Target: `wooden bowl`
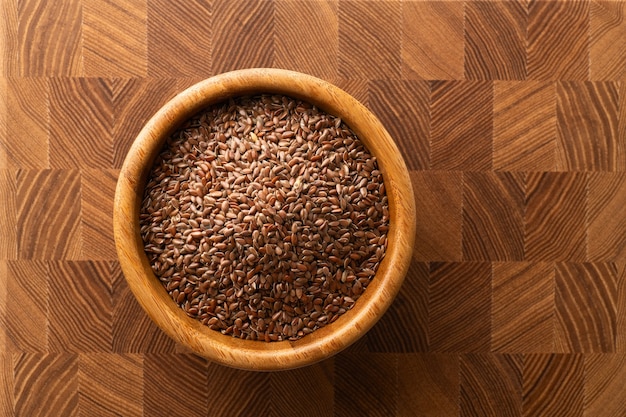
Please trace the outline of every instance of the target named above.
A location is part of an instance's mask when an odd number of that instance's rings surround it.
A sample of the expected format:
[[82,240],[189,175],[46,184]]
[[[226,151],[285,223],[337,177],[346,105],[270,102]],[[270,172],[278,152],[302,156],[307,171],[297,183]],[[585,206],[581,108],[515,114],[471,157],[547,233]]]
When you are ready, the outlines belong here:
[[[114,208],[114,230],[116,247],[123,273],[136,299],[155,323],[171,338],[207,359],[232,367],[251,370],[279,370],[300,367],[325,359],[347,347],[370,329],[389,307],[400,288],[411,261],[415,229],[415,207],[409,175],[401,154],[390,136],[376,117],[355,99],[342,90],[320,79],[296,72],[276,69],[247,69],[222,74],[203,81],[187,89],[167,103],[149,120],[134,142],[121,169],[115,195]],[[388,196],[390,219],[386,255],[372,281],[353,307],[334,322],[307,335],[296,341],[271,342],[244,340],[212,330],[186,314],[170,297],[151,269],[140,234],[139,219],[140,206],[148,174],[167,137],[188,118],[210,105],[231,97],[269,92],[283,94],[308,101],[326,112],[340,117],[357,135],[378,160]]]

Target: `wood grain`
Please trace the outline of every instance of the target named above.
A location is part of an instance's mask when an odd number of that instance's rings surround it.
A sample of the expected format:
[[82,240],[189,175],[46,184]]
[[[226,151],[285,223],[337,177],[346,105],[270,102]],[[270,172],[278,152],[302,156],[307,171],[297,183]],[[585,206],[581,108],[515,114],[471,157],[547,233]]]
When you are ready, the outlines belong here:
[[[338,46],[339,72],[340,76],[348,78],[355,78],[378,79],[383,78],[396,79],[400,78],[401,50],[401,26],[402,18],[401,5],[400,1],[376,2],[371,3],[352,1],[340,1],[338,9],[339,27],[338,32]],[[373,66],[369,59],[361,59],[364,57],[375,57],[377,63]],[[380,30],[383,26],[386,30]]]
[[581,173],[533,173],[527,173],[526,196],[527,202],[525,220],[526,224],[525,241],[525,259],[535,261],[585,261],[586,257],[586,229],[585,231],[587,176]]
[[494,86],[493,113],[493,170],[512,171],[555,171],[556,133],[557,120],[556,115],[556,85],[550,82],[520,81],[495,81]]
[[172,353],[176,350],[174,341],[166,336],[149,318],[133,296],[125,280],[118,262],[111,262],[113,314],[112,334],[113,338],[113,353],[142,353],[146,352],[161,353]]
[[398,400],[397,417],[450,417],[459,415],[460,382],[459,355],[453,354],[414,353],[410,354],[398,355]]
[[617,417],[626,414],[626,403],[623,399],[623,385],[626,378],[626,356],[622,354],[613,354],[609,355],[599,354],[591,354],[585,356],[584,366],[585,380],[584,390],[585,394],[584,416],[588,417],[600,415],[604,416]]
[[143,406],[142,402],[144,382],[143,373],[143,356],[138,354],[87,353],[78,355],[78,381],[79,403],[78,407],[81,415],[96,416],[143,416]]
[[508,262],[493,263],[492,298],[492,334],[491,345],[492,351],[504,353],[548,353],[553,351],[554,345],[554,306],[555,300],[554,265],[550,263]]
[[615,264],[595,263],[574,264],[570,263],[557,263],[555,277],[555,303],[556,307],[555,344],[555,352],[571,353],[615,352],[616,334],[616,312],[618,284],[617,270]]
[[410,79],[443,80],[463,79],[464,67],[464,2],[450,2],[444,1],[422,2],[403,2],[402,7],[402,39],[401,46],[402,68],[402,77]]
[[412,157],[406,159],[407,168],[411,170],[428,169],[430,165],[430,114],[429,103],[430,89],[427,81],[372,81],[370,84],[368,102],[371,108],[376,114],[394,139],[403,154]]
[[417,217],[417,226],[415,252],[418,260],[429,261],[460,261],[462,257],[462,223],[463,179],[461,173],[452,171],[411,171],[411,177],[415,198]]
[[163,104],[176,95],[178,91],[176,79],[117,79],[112,81],[112,97],[114,113],[113,144],[113,168],[120,169],[132,143],[145,123],[152,117]]
[[[528,36],[527,50],[528,58],[528,78],[534,80],[587,80],[589,75],[589,1],[583,1],[570,2],[560,1],[534,0],[529,3],[527,36]],[[568,39],[568,47],[563,47],[563,39]],[[546,30],[547,26],[551,30]]]
[[209,399],[208,382],[208,366],[207,361],[193,354],[175,354],[169,355],[154,353],[145,353],[144,358],[144,388],[143,405],[144,415],[157,416],[188,415],[207,415]]
[[626,205],[626,174],[621,173],[591,173],[589,177],[588,206],[588,237],[587,241],[588,249],[588,257],[590,261],[612,261],[626,259],[626,218],[622,215],[623,209]]
[[47,265],[44,261],[23,261],[7,261],[5,270],[6,310],[5,315],[2,319],[6,340],[7,351],[42,353],[48,351],[48,325],[49,311],[48,304]]
[[16,259],[18,251],[17,229],[17,215],[16,198],[17,182],[16,177],[17,173],[13,170],[0,169],[0,207],[4,207],[0,212],[0,230],[4,231],[0,235],[0,259]]
[[108,1],[84,0],[82,4],[83,8],[82,36],[83,42],[84,75],[89,76],[116,77],[138,77],[145,76],[147,71],[147,0],[120,1],[106,0]]
[[50,76],[83,76],[82,41],[82,2],[78,0],[69,0],[58,4],[42,0],[20,0],[18,4],[18,30],[19,62],[20,76],[25,77]]
[[11,346],[8,341],[7,332],[7,316],[9,312],[7,302],[7,289],[9,280],[8,277],[8,261],[0,259],[0,323],[2,326],[0,332],[0,354],[10,352]]
[[118,174],[118,170],[99,170],[87,169],[81,171],[81,258],[92,260],[113,260],[117,259],[112,231],[113,227],[113,200]]
[[48,120],[48,86],[45,78],[11,78],[6,80],[5,98],[6,102],[6,110],[3,115],[6,119],[6,135],[0,135],[0,145],[3,149],[0,153],[4,152],[7,159],[6,167],[33,169],[44,169],[49,167],[48,142],[49,131]]
[[[208,416],[215,417],[227,417],[233,415],[239,415],[243,416],[253,414],[270,415],[274,403],[280,403],[296,395],[289,392],[277,392],[277,401],[272,398],[271,374],[228,369],[216,364],[208,363],[208,383],[206,391],[211,394],[208,400]],[[295,391],[293,384],[289,391]]]
[[583,83],[567,82],[559,82],[557,86],[557,150],[556,155],[557,169],[564,171],[608,171],[623,170],[626,166],[626,145],[618,135],[618,86],[611,82],[587,82]]
[[466,170],[471,171],[490,170],[492,166],[493,107],[493,86],[491,82],[479,81],[436,81],[431,83],[431,168],[438,170]]
[[428,352],[428,295],[429,267],[427,263],[417,261],[415,256],[406,277],[401,291],[389,309],[381,319],[367,334],[367,342],[368,350],[372,352]]
[[80,168],[98,168],[102,169],[111,168],[113,156],[113,143],[112,135],[113,111],[111,86],[108,80],[95,78],[52,78],[49,83],[50,97],[50,167],[63,169]]
[[0,2],[0,18],[4,24],[0,26],[0,45],[3,45],[0,49],[0,75],[9,76],[19,76],[19,58],[18,35],[18,3],[11,1]]
[[312,0],[300,1],[302,0],[275,1],[275,17],[274,34],[275,56],[273,66],[302,72],[326,79],[331,79],[337,77],[338,71],[338,20],[337,14],[338,0]]
[[13,356],[9,353],[0,351],[0,413],[4,416],[10,416],[14,415],[14,384],[13,361]]
[[256,67],[271,67],[275,53],[275,47],[273,30],[274,22],[274,3],[270,1],[256,0],[245,0],[239,3],[238,7],[232,7],[232,3],[228,0],[213,0],[213,8],[212,19],[214,23],[213,27],[212,60],[212,73],[217,74],[236,69]]
[[147,48],[148,76],[153,77],[175,77],[196,76],[209,74],[211,70],[212,38],[212,15],[210,7],[210,2],[203,0],[184,2],[171,2],[164,0],[150,1],[147,20]]
[[[77,352],[81,353],[104,352],[112,352],[112,326],[111,271],[109,262],[85,261],[56,261],[48,263],[49,271],[48,284],[50,317],[49,330],[49,349],[53,352]],[[75,337],[78,333],[82,337]]]
[[[17,172],[17,233],[18,255],[19,259],[77,259],[80,255],[80,175],[78,171],[46,170],[27,170]],[[58,236],[63,236],[62,240],[57,240]]]
[[51,416],[49,415],[64,416],[77,415],[78,411],[78,355],[66,353],[56,355],[36,353],[22,353],[14,356],[14,408],[16,417]]
[[524,260],[525,175],[517,173],[469,172],[464,174],[463,191],[463,260],[492,261],[505,261]]
[[468,2],[465,11],[465,78],[479,80],[522,80],[526,78],[526,32],[528,11],[526,0],[515,0],[513,1],[483,2]]
[[[386,417],[396,413],[398,394],[396,388],[398,361],[396,354],[356,353],[351,355],[339,354],[335,360],[335,415],[350,417],[366,416],[371,417]],[[360,401],[353,401],[357,397]]]
[[590,9],[590,80],[626,80],[626,3],[622,2],[600,1],[592,1]]
[[490,348],[491,327],[490,323],[491,311],[491,264],[484,262],[465,262],[461,263],[432,263],[430,269],[428,314],[429,318],[428,328],[429,344],[429,350],[433,352],[488,352]]
[[[303,410],[307,410],[307,415],[314,417],[328,417],[333,416],[334,402],[334,384],[335,378],[334,357],[314,365],[293,370],[270,374],[270,388],[272,393],[270,407],[272,415],[287,417],[299,417]],[[251,404],[250,410],[257,410],[256,406]],[[262,402],[262,398],[254,400]]]
[[523,361],[521,355],[508,355],[469,354],[461,356],[460,365],[460,416],[498,416],[522,416],[522,375]]
[[524,356],[523,380],[523,416],[554,417],[582,417],[584,404],[584,363],[582,355],[538,354],[530,354]]

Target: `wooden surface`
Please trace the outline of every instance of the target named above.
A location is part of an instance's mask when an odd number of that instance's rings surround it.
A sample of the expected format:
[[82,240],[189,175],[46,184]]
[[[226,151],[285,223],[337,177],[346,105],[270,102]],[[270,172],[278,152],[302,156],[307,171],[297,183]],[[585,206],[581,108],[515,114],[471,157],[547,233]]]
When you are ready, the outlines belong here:
[[[191,1],[1,0],[0,5],[0,347],[0,416],[124,415],[299,416],[626,416],[626,88],[626,3],[613,1],[505,1],[500,2],[360,1]],[[334,358],[308,368],[272,374],[235,371],[190,355],[155,328],[130,294],[117,262],[112,237],[112,198],[119,169],[129,145],[147,118],[176,92],[212,74],[250,66],[275,66],[308,72],[337,84],[368,105],[381,119],[406,155],[416,196],[418,230],[412,267],[397,299],[386,316],[360,342]]]

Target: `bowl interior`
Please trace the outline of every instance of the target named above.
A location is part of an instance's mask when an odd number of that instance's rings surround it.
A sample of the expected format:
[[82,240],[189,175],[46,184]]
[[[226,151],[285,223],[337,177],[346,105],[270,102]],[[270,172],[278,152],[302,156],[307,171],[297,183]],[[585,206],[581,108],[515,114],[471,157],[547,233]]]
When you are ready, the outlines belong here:
[[[114,228],[117,251],[124,274],[134,295],[153,321],[173,339],[212,361],[242,369],[265,370],[289,369],[313,363],[328,357],[353,343],[375,323],[388,307],[399,290],[409,265],[412,252],[415,228],[415,212],[412,188],[405,163],[393,140],[376,117],[355,99],[342,90],[320,79],[296,72],[274,69],[251,69],[235,71],[210,78],[187,89],[162,107],[141,131],[130,149],[119,176],[114,203]],[[174,303],[154,274],[144,251],[139,229],[139,212],[146,180],[153,163],[168,136],[186,120],[206,107],[232,97],[260,93],[283,94],[310,102],[326,112],[340,117],[356,134],[377,159],[382,172],[389,204],[390,224],[386,254],[374,278],[353,307],[333,322],[296,341],[271,342],[244,340],[219,333],[191,318]]]

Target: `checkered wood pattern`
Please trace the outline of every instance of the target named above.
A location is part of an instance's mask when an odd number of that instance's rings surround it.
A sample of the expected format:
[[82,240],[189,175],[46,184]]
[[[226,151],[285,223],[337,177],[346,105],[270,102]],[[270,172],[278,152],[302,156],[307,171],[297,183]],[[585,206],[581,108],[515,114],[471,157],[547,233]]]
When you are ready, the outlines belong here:
[[[9,416],[421,416],[541,416],[597,417],[626,415],[626,12],[626,1],[505,0],[500,1],[204,0],[0,0],[0,416]],[[316,75],[344,88],[376,113],[394,137],[410,168],[417,208],[417,237],[412,263],[402,290],[387,314],[365,337],[337,356],[310,367],[271,374],[240,371],[210,363],[178,346],[154,326],[132,297],[117,261],[112,235],[112,202],[117,175],[129,147],[142,125],[168,99],[199,80],[231,69],[262,66],[292,69]]]

